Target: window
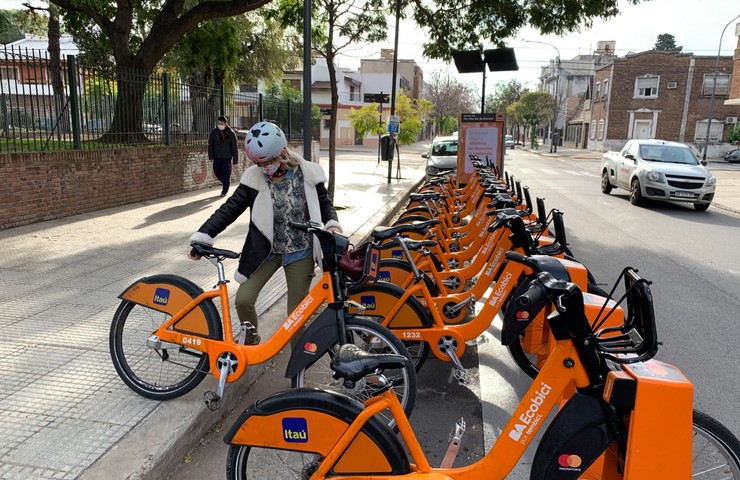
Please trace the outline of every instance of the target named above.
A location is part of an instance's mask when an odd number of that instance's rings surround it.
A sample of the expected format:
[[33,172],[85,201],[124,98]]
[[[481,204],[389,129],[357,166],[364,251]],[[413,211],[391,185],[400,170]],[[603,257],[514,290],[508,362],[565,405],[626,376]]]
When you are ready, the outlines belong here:
[[635,86],[635,98],[657,98],[658,92],[659,77],[653,76],[647,77],[641,77],[636,79]]
[[239,91],[242,93],[246,93],[257,92],[257,85],[241,84],[239,86]]
[[0,79],[9,80],[17,80],[17,72],[15,68],[13,67],[0,67]]
[[[730,75],[726,74],[717,74],[717,80],[716,84],[715,95],[728,95],[729,93]],[[707,96],[711,96],[714,83],[714,73],[710,74],[704,74],[702,88],[702,95]]]
[[597,136],[599,140],[603,140],[604,134],[604,125],[605,123],[603,119],[600,119],[598,123],[598,127]]
[[591,139],[595,139],[596,137],[596,133],[597,125],[596,120],[592,120],[590,125],[590,129],[589,138]]
[[600,97],[604,99],[607,97],[608,93],[609,81],[607,80],[606,79],[603,83],[602,97]]
[[323,128],[328,130],[329,129],[331,128],[331,119],[324,119],[323,122]]
[[[719,142],[722,138],[724,127],[723,120],[713,119],[710,127],[709,140],[711,142]],[[708,122],[706,119],[697,121],[694,140],[705,141],[707,132],[707,126]]]
[[601,83],[599,82],[598,81],[595,85],[595,91],[594,100],[597,101],[601,98],[601,93],[600,95],[601,89]]

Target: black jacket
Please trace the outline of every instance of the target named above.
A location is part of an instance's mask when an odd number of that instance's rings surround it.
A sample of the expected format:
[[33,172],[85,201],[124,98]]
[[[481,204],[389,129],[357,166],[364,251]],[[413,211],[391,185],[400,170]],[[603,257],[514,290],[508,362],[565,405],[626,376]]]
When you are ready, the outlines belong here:
[[[251,166],[244,173],[236,190],[228,199],[191,237],[190,241],[212,245],[215,237],[250,207],[250,224],[235,277],[236,282],[242,283],[253,274],[268,256],[271,250],[273,238],[273,203],[264,175],[257,166]],[[324,223],[325,227],[337,226],[341,229],[336,212],[330,200],[324,184],[326,180],[323,169],[320,165],[303,160],[300,164],[304,179],[304,184],[310,220]],[[321,252],[318,242],[314,237],[314,259],[320,266]]]
[[223,130],[224,138],[221,138],[221,132],[218,128],[214,128],[209,136],[208,149],[208,157],[210,161],[217,158],[221,159],[238,160],[238,145],[235,132],[228,126]]

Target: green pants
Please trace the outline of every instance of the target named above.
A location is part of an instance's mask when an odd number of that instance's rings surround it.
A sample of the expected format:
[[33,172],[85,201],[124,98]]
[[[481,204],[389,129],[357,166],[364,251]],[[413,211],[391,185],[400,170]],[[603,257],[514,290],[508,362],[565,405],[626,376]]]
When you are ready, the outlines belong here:
[[[256,270],[252,276],[239,286],[235,299],[236,309],[240,322],[248,321],[258,328],[258,319],[255,306],[259,293],[274,274],[281,266],[283,256],[277,255],[270,260],[267,260]],[[312,279],[314,275],[314,262],[312,254],[305,258],[283,266],[287,285],[287,314],[291,313],[296,306],[302,301],[309,292]],[[291,338],[291,346],[295,346],[305,328],[305,326]]]

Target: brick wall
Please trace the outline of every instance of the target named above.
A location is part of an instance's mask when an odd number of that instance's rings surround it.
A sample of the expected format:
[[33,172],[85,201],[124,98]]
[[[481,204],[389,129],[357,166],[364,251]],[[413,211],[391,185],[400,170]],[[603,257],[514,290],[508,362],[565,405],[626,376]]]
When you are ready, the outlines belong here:
[[[201,146],[140,147],[114,150],[8,153],[0,154],[0,230],[19,226],[187,192],[220,185],[213,175],[211,162],[207,159],[207,147]],[[232,175],[232,187],[247,166],[246,158],[240,150],[240,159]],[[319,161],[318,142],[313,142],[312,160]],[[290,146],[300,154],[303,149],[301,143],[294,142]]]

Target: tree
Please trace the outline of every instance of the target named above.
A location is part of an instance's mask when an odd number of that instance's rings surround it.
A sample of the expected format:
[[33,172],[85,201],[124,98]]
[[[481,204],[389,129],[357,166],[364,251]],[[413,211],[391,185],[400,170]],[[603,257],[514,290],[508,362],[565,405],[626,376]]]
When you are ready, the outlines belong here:
[[[545,2],[536,2],[524,0],[495,1],[487,0],[468,0],[464,2],[457,0],[408,0],[413,7],[413,15],[416,23],[427,31],[430,40],[424,44],[423,51],[425,57],[430,58],[449,60],[453,51],[481,47],[485,44],[503,46],[506,39],[516,37],[516,33],[523,27],[530,26],[538,29],[543,34],[562,35],[566,33],[576,31],[581,27],[591,27],[593,18],[609,19],[619,13],[618,2],[614,0],[553,0]],[[641,0],[627,0],[631,4],[637,4]]]
[[[336,135],[337,109],[339,101],[337,71],[335,64],[336,57],[348,47],[359,42],[376,42],[386,39],[387,32],[386,12],[383,7],[382,0],[314,0],[312,12],[315,17],[316,28],[312,36],[312,48],[326,59],[331,96],[331,109],[329,121],[329,179],[327,187],[329,197],[333,199],[335,184]],[[302,29],[303,18],[302,14],[303,2],[298,0],[281,0],[275,15],[280,18],[283,26],[299,25]]]
[[379,103],[372,103],[374,104],[364,106],[358,109],[352,108],[348,116],[350,124],[355,131],[357,135],[363,138],[369,134],[380,135],[385,132],[380,119],[379,110]]
[[486,100],[485,109],[486,112],[505,112],[509,106],[519,100],[523,94],[529,90],[523,86],[522,83],[515,79],[505,83],[497,83],[494,89],[494,93],[488,96]]
[[234,16],[259,8],[271,0],[231,0],[221,1],[199,0],[167,0],[152,2],[132,0],[119,0],[115,3],[96,0],[50,0],[67,11],[63,15],[66,28],[82,45],[86,42],[101,46],[98,58],[106,58],[111,54],[115,62],[118,91],[114,118],[109,131],[101,140],[108,141],[140,143],[146,141],[141,128],[143,117],[143,100],[146,84],[141,78],[148,78],[165,55],[184,35],[205,21]]
[[681,46],[676,47],[675,37],[671,34],[666,33],[658,35],[654,50],[663,51],[670,51],[681,52],[683,47]]
[[22,33],[12,18],[11,12],[3,10],[0,10],[0,44],[7,44],[24,38]]
[[451,134],[457,127],[458,114],[475,111],[475,95],[471,86],[462,84],[447,74],[443,75],[440,71],[435,71],[430,75],[426,97],[433,105],[430,116],[438,134]]
[[397,98],[395,114],[400,117],[400,130],[397,136],[399,145],[406,145],[414,143],[417,140],[422,129],[422,124],[420,115],[412,99],[402,93]]
[[536,129],[539,125],[549,122],[553,115],[554,101],[553,97],[549,93],[543,92],[527,92],[522,95],[520,100],[510,105],[507,111],[508,115],[520,124],[528,126],[530,130],[531,145],[534,149],[536,145]]

